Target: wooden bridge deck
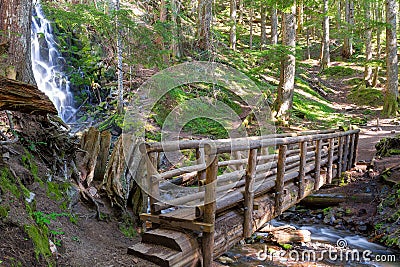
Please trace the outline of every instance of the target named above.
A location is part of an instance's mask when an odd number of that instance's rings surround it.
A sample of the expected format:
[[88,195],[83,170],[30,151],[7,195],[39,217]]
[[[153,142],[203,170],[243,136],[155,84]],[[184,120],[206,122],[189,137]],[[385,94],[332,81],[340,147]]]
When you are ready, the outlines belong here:
[[[303,198],[326,183],[331,183],[334,177],[340,177],[343,171],[349,170],[356,161],[359,130],[341,131],[328,130],[290,134],[282,134],[226,140],[195,140],[166,143],[152,143],[142,144],[140,149],[146,159],[147,176],[143,184],[147,189],[150,201],[150,213],[141,214],[142,220],[150,222],[152,226],[147,235],[154,238],[144,238],[141,244],[128,249],[129,253],[145,257],[162,266],[195,266],[197,261],[199,265],[211,266],[213,258],[223,253],[241,239],[248,237],[267,222],[298,202]],[[176,254],[151,248],[161,244],[171,250],[165,235],[174,240],[174,234],[162,232],[172,230],[178,235],[185,233],[191,245],[178,247]],[[171,158],[188,159],[195,157],[193,161],[183,167],[178,165],[162,172],[158,163],[166,158]],[[183,188],[184,183],[192,186]],[[146,243],[151,244],[145,248]],[[157,234],[151,231],[159,231]]]

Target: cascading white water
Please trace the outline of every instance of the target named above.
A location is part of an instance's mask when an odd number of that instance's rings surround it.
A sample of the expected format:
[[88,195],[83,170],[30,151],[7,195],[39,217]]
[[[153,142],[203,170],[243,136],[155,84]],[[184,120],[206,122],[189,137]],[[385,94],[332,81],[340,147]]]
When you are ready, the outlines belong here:
[[53,35],[53,31],[49,21],[44,16],[39,0],[35,1],[32,17],[31,44],[31,50],[32,67],[34,75],[38,88],[46,94],[54,104],[61,118],[67,122],[72,120],[76,110],[73,106],[73,96],[70,90],[70,83],[68,78],[62,70],[65,64],[65,61],[58,49]]

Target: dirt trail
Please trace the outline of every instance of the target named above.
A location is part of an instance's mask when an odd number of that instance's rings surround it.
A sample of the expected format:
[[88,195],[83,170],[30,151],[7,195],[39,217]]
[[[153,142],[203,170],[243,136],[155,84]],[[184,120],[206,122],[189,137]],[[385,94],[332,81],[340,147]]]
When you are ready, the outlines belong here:
[[[331,90],[326,97],[333,104],[337,111],[337,112],[358,117],[363,117],[365,111],[374,111],[377,113],[370,118],[366,125],[359,128],[361,129],[358,147],[358,155],[357,160],[364,162],[371,162],[375,156],[375,145],[383,138],[388,137],[392,137],[395,135],[400,133],[400,121],[393,119],[380,119],[379,126],[377,119],[380,115],[380,111],[373,107],[363,106],[359,106],[349,101],[347,97],[352,87],[348,82],[348,80],[356,78],[362,79],[362,69],[358,66],[351,66],[346,64],[348,68],[349,66],[357,70],[356,74],[348,77],[334,77],[324,78],[324,76],[318,76],[319,72],[319,68],[316,64],[308,71],[313,78],[318,77],[319,81]],[[336,66],[341,65],[339,62],[332,62],[331,66]]]

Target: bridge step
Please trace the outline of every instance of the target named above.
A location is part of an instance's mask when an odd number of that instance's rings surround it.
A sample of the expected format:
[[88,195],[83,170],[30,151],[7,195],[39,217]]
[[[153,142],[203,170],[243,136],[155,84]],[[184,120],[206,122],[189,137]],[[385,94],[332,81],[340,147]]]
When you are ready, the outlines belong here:
[[201,256],[197,241],[192,237],[184,233],[178,231],[167,229],[154,229],[143,234],[141,243],[136,244],[128,248],[128,254],[136,256],[150,261],[158,265],[167,267],[174,266],[174,267],[197,266],[200,261]]

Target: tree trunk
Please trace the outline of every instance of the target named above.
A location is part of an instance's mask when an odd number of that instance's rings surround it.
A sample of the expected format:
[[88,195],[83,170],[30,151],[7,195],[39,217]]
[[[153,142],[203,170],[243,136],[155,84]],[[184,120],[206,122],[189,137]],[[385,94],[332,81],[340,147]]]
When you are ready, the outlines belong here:
[[199,48],[205,51],[210,51],[211,49],[211,35],[210,31],[211,31],[212,9],[212,0],[199,0],[199,8],[198,12],[199,16],[199,26],[198,33],[199,39],[198,44]]
[[324,0],[323,5],[323,11],[324,15],[323,20],[323,37],[321,51],[321,70],[323,70],[329,67],[330,61],[330,54],[329,45],[330,41],[329,30],[329,19],[328,12],[329,4],[329,0]]
[[341,10],[342,4],[341,0],[338,0],[337,3],[337,8],[336,25],[337,31],[340,32],[341,28],[341,16],[342,12]]
[[[381,56],[381,35],[382,31],[380,25],[379,27],[378,25],[376,34],[377,34],[376,40],[377,46],[377,50],[376,54],[377,60],[380,60]],[[379,73],[380,68],[379,65],[375,67],[372,83],[372,87],[376,87],[378,83]],[[375,20],[379,22],[381,22],[381,20],[382,16],[380,7],[377,4],[375,11],[375,16],[376,16]]]
[[343,58],[349,59],[352,55],[353,54],[352,37],[352,30],[354,22],[354,7],[353,0],[346,0],[345,9],[346,29],[347,30],[346,35],[344,39],[343,49],[342,50],[342,54]]
[[[159,13],[159,20],[161,23],[165,23],[167,19],[167,9],[165,0],[161,0],[160,4]],[[166,50],[165,43],[162,36],[158,36],[160,37],[157,37],[157,44],[158,42],[161,46],[161,50]],[[167,65],[169,64],[169,55],[163,53],[162,58],[163,58],[163,62]]]
[[398,104],[397,100],[398,96],[398,69],[397,44],[396,27],[397,21],[396,17],[397,13],[397,0],[386,0],[386,24],[387,22],[386,31],[386,65],[387,69],[386,76],[387,82],[386,80],[384,103],[382,114],[389,117],[396,115]]
[[36,84],[32,71],[31,52],[31,29],[32,7],[32,0],[0,0],[0,44],[2,45],[4,54],[0,53],[0,75],[6,76],[30,84]]
[[251,50],[253,46],[253,27],[254,13],[254,9],[252,5],[250,8],[250,19],[249,17],[250,23],[250,28],[249,45],[249,49]]
[[179,30],[180,32],[178,21],[178,15],[180,11],[179,5],[177,4],[176,0],[171,0],[171,10],[172,30],[173,34],[171,47],[172,49],[172,55],[174,59],[180,58],[181,56],[181,52],[180,37]]
[[231,25],[230,32],[230,47],[234,50],[236,50],[236,23],[237,17],[236,19],[237,7],[237,1],[235,0],[230,0],[230,21]]
[[302,33],[303,31],[303,27],[304,21],[303,17],[304,13],[304,9],[303,0],[299,0],[301,1],[298,1],[297,12],[297,33],[298,35]]
[[266,13],[267,9],[265,4],[261,3],[261,9],[260,7],[261,17],[261,31],[260,42],[261,50],[263,50],[266,44],[267,39],[266,32]]
[[272,45],[276,45],[278,42],[278,19],[276,6],[273,6],[271,9],[271,43]]
[[121,41],[122,32],[120,28],[120,25],[118,17],[118,13],[120,9],[120,4],[119,0],[114,0],[116,1],[112,3],[114,5],[113,9],[117,12],[115,16],[116,30],[116,34],[117,42],[116,46],[117,54],[118,82],[118,90],[117,109],[119,114],[123,114],[124,105],[123,101],[124,101],[123,97],[124,93],[123,82],[123,74],[122,53],[122,39]]
[[243,22],[244,6],[244,0],[238,0],[239,12],[239,17],[238,21],[241,25]]
[[289,119],[289,111],[292,107],[293,101],[294,86],[295,70],[295,41],[296,33],[295,29],[296,23],[296,6],[292,5],[289,13],[283,13],[282,28],[282,44],[287,47],[288,51],[284,57],[281,62],[280,81],[278,88],[278,94],[276,99],[275,104],[276,117],[282,119],[286,121]]
[[369,1],[365,1],[365,15],[366,23],[365,40],[366,52],[365,50],[366,61],[364,75],[364,80],[367,87],[371,87],[372,85],[372,74],[373,76],[372,68],[370,64],[370,63],[372,59],[372,35],[371,14],[371,5]]

